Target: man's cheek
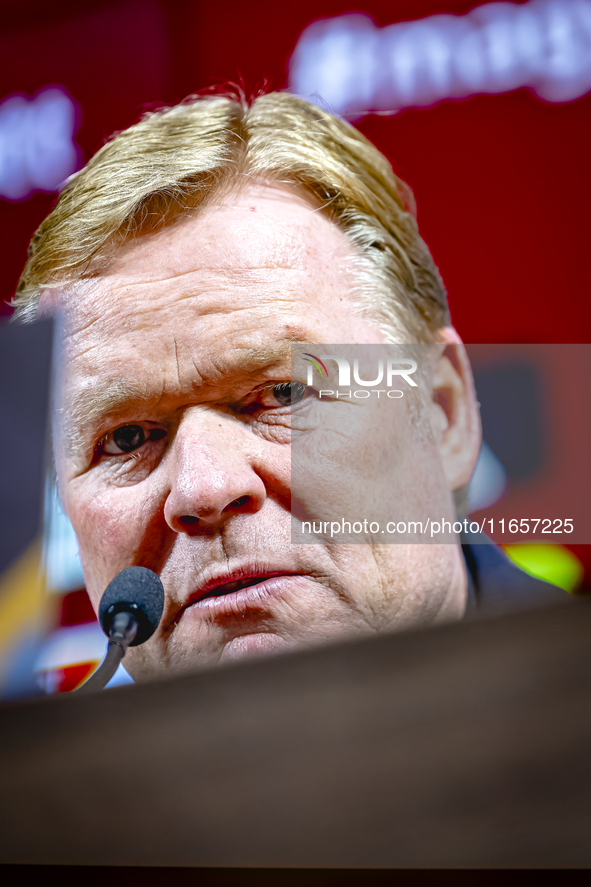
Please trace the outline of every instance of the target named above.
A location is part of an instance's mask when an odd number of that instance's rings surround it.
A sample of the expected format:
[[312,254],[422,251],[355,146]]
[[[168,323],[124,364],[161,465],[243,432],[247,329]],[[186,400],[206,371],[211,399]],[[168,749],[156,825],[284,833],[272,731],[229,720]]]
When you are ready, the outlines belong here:
[[92,601],[97,604],[107,584],[121,570],[133,563],[133,556],[142,532],[141,523],[138,519],[138,497],[131,490],[117,490],[101,493],[77,484],[75,489],[71,489],[66,500],[67,511],[77,536],[81,560],[88,591]]

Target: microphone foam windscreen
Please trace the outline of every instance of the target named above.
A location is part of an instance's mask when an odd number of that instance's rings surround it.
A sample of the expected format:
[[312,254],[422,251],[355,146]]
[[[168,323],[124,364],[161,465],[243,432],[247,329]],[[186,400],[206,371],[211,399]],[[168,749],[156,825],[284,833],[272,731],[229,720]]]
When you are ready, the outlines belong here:
[[136,616],[138,623],[138,631],[130,646],[136,646],[147,640],[158,629],[164,606],[164,591],[161,579],[152,571],[142,566],[132,566],[121,571],[108,585],[101,599],[99,607],[99,621],[103,630],[107,636],[115,613],[128,610]]

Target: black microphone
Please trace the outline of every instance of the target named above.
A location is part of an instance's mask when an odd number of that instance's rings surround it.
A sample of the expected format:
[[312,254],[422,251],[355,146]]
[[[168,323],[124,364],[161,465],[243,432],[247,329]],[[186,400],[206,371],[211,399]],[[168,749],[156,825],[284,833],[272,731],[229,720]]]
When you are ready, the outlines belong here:
[[109,583],[100,601],[98,617],[102,629],[109,639],[107,653],[103,662],[97,671],[76,692],[85,692],[103,689],[114,674],[129,646],[136,646],[148,640],[158,628],[164,607],[164,589],[161,581],[155,573],[145,567],[133,566],[123,570]]

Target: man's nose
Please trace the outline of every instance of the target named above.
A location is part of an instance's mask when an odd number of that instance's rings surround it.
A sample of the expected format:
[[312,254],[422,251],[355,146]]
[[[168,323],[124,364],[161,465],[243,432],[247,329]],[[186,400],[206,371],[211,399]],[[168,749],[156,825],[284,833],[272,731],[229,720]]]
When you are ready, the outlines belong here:
[[266,499],[265,485],[253,467],[252,453],[253,437],[239,421],[230,417],[208,412],[205,407],[190,408],[184,415],[169,451],[170,489],[164,508],[165,520],[177,532],[194,533],[201,526],[211,528],[217,524],[223,525],[233,515],[258,512]]

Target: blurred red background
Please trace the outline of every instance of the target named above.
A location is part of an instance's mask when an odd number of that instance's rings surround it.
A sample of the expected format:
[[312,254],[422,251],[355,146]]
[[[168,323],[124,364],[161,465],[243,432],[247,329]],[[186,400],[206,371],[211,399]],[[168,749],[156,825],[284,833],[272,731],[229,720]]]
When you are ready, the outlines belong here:
[[[563,105],[543,102],[524,89],[510,93],[443,102],[431,108],[405,111],[391,117],[367,116],[357,125],[390,159],[395,169],[414,189],[419,209],[419,224],[447,283],[454,321],[464,339],[471,342],[587,342],[590,326],[588,274],[584,261],[589,234],[588,215],[591,193],[591,94]],[[287,62],[303,29],[313,20],[361,9],[338,0],[302,1],[293,7],[264,0],[256,4],[222,4],[168,0],[126,0],[119,2],[89,0],[84,9],[66,0],[32,0],[26,6],[14,0],[0,0],[2,16],[0,98],[15,92],[30,94],[52,83],[64,87],[81,110],[77,142],[88,159],[112,132],[127,126],[146,110],[226,80],[243,83],[246,91],[286,86]],[[27,241],[54,201],[54,195],[39,194],[21,202],[0,201],[0,222],[3,248],[2,309],[5,313],[26,256]],[[475,4],[453,0],[368,0],[360,6],[380,25],[441,12],[464,13]]]

